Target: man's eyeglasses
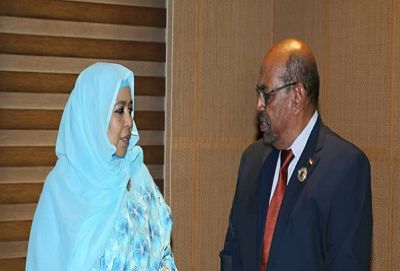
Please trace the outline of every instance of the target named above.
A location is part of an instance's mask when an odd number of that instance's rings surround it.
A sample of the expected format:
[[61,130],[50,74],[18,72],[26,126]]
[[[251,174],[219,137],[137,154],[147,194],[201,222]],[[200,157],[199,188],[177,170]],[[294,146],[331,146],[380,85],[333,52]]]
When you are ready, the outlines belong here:
[[259,96],[261,97],[264,104],[266,107],[268,104],[269,100],[273,94],[274,94],[280,91],[281,90],[293,85],[297,84],[299,82],[294,82],[275,88],[268,92],[265,92],[263,87],[262,87],[258,85],[256,86],[256,90]]

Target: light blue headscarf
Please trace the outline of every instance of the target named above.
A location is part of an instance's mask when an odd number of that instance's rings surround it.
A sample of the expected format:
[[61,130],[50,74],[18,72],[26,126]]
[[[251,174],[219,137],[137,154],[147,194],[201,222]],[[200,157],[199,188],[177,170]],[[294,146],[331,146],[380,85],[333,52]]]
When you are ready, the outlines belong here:
[[46,179],[42,193],[34,216],[28,248],[26,270],[32,271],[63,270],[71,271],[84,270],[89,270],[104,251],[106,245],[126,194],[126,185],[130,179],[136,179],[149,178],[149,173],[143,163],[143,153],[141,148],[136,145],[139,137],[137,129],[133,121],[132,134],[127,152],[124,158],[115,157],[116,148],[110,143],[107,133],[110,120],[115,101],[121,86],[128,85],[131,90],[132,100],[134,96],[133,72],[120,65],[107,63],[96,63],[83,71],[80,75],[65,107],[60,126],[56,145],[57,163]]

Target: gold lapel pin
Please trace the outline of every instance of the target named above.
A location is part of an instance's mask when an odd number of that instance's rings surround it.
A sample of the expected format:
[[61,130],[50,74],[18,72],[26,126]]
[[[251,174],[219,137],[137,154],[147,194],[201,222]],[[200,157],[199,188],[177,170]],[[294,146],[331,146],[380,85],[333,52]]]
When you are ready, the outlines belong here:
[[301,182],[303,182],[307,177],[308,172],[306,167],[303,167],[299,169],[297,175],[298,180]]

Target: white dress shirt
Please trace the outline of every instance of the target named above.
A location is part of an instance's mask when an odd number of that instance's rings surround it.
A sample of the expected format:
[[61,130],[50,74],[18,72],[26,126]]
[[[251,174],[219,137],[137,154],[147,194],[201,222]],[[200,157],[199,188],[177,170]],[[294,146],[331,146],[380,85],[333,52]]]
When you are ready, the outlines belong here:
[[[287,184],[291,177],[295,167],[304,149],[312,130],[313,129],[318,118],[318,113],[316,110],[306,126],[303,130],[288,149],[291,149],[294,155],[293,159],[290,163],[288,169],[288,177]],[[270,201],[271,201],[273,194],[277,185],[281,163],[281,151],[279,154],[278,161],[276,167],[272,185],[270,197]]]

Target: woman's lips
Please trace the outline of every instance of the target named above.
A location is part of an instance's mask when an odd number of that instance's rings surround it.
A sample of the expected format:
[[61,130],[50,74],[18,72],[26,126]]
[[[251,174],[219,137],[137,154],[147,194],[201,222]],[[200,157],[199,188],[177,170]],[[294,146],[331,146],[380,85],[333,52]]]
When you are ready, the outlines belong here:
[[127,145],[129,145],[129,141],[131,136],[129,134],[128,136],[122,137],[120,139],[121,142]]

